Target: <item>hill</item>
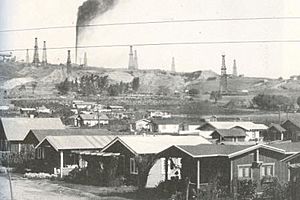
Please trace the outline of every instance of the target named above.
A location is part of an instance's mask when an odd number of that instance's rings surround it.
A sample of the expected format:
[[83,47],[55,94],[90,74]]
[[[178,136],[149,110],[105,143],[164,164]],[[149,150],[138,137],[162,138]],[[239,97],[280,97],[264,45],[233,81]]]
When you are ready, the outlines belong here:
[[[73,67],[71,75],[67,77],[65,65],[50,65],[37,67],[31,66],[27,66],[21,63],[0,63],[1,76],[0,77],[0,86],[1,90],[8,90],[12,96],[31,96],[29,95],[57,96],[55,85],[63,81],[68,77],[69,80],[79,79],[84,76],[93,74],[99,76],[107,76],[110,84],[123,82],[124,83],[130,83],[135,77],[139,77],[140,82],[139,93],[149,93],[156,94],[163,90],[171,95],[176,91],[183,92],[187,89],[195,89],[199,90],[200,94],[206,94],[219,89],[219,75],[211,70],[199,71],[187,73],[176,73],[160,70],[142,70],[132,71],[125,69],[117,69],[90,67],[84,68],[77,66]],[[300,92],[300,81],[296,80],[284,80],[263,78],[251,77],[228,77],[228,90],[235,92],[239,92],[246,89],[251,96],[260,93],[275,93],[289,95],[295,95]]]

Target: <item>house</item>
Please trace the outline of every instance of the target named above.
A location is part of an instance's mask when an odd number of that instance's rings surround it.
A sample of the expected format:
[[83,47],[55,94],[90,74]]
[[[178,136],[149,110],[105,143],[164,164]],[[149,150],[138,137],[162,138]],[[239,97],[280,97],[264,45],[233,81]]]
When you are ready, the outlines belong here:
[[43,170],[49,173],[60,174],[61,177],[68,174],[73,168],[80,166],[86,166],[86,163],[82,161],[80,157],[76,154],[72,153],[72,151],[80,151],[91,150],[100,151],[106,145],[113,140],[117,136],[109,135],[67,135],[65,136],[48,136],[43,139],[36,147],[36,149],[40,149],[40,155],[38,158],[41,162],[41,166],[43,166],[42,172]]
[[[167,159],[168,160],[162,159],[156,160],[156,154],[161,151],[175,144],[187,144],[191,145],[204,144],[210,144],[209,141],[200,136],[173,136],[167,135],[145,136],[135,135],[133,136],[121,136],[116,138],[109,144],[103,148],[102,152],[109,153],[120,153],[121,158],[119,164],[120,165],[119,169],[123,169],[119,173],[126,178],[128,184],[137,185],[140,174],[144,172],[147,178],[145,184],[146,187],[154,187],[167,176],[169,178],[177,176],[181,176],[177,169],[169,170],[167,174],[165,172],[165,168],[171,168],[170,163],[180,165],[180,160],[176,159],[171,160]],[[153,165],[149,165],[148,171],[144,168],[147,168],[140,162],[144,159],[153,161]],[[168,164],[165,162],[168,161]]]
[[151,118],[171,118],[171,113],[169,111],[161,110],[148,110],[147,113],[150,119]]
[[174,118],[170,119],[152,119],[151,121],[150,128],[153,132],[157,132],[161,134],[178,134],[182,123],[181,121]]
[[245,141],[245,139],[247,135],[243,129],[235,128],[231,128],[233,129],[217,129],[211,133],[211,137],[212,139],[217,141],[217,143],[223,142],[224,141],[241,142]]
[[115,105],[111,105],[106,108],[109,109],[113,112],[118,111],[126,111],[126,109],[122,106]]
[[52,113],[51,109],[46,108],[44,105],[40,107],[39,107],[36,109],[37,113],[42,113],[51,114]]
[[1,118],[0,121],[0,150],[3,151],[10,151],[16,153],[20,153],[22,149],[22,147],[23,141],[27,134],[31,129],[65,129],[65,127],[60,119],[61,118]]
[[262,134],[263,131],[267,130],[268,127],[266,125],[262,124],[255,124],[257,123],[242,121],[244,122],[238,121],[240,122],[222,121],[223,122],[219,121],[215,122],[207,122],[198,128],[199,130],[208,131],[212,131],[218,129],[227,129],[238,128],[244,130],[247,136],[246,135],[245,141],[252,141],[250,140],[260,141],[263,139]]
[[143,130],[148,131],[152,131],[151,128],[152,127],[151,124],[151,120],[147,119],[140,119],[139,121],[138,119],[135,123],[135,130],[137,131],[141,131]]
[[284,129],[280,124],[273,124],[273,122],[265,132],[264,135],[264,139],[265,141],[269,141],[284,140],[286,131],[285,127]]
[[[220,180],[224,185],[224,187],[229,186],[228,191],[233,194],[236,194],[239,181],[245,179],[252,179],[258,184],[257,191],[261,191],[262,178],[266,176],[277,176],[281,183],[287,183],[289,180],[289,169],[287,165],[281,161],[283,159],[290,155],[291,152],[272,146],[260,144],[251,146],[243,145],[232,145],[202,144],[200,145],[175,145],[164,150],[158,154],[158,157],[173,158],[181,158],[182,165],[181,170],[182,179],[185,180],[187,177],[191,182],[195,184],[198,190],[212,188],[214,180]],[[299,145],[298,150],[300,150]]]
[[72,103],[72,107],[78,109],[83,109],[90,110],[96,106],[98,104],[95,102],[87,102],[79,100],[74,101]]
[[35,115],[36,113],[36,108],[20,108],[20,113],[21,115],[26,116]]
[[300,120],[298,119],[294,119],[290,118],[283,122],[281,125],[286,131],[286,136],[282,139],[285,140],[291,140],[295,142],[300,140]]
[[74,126],[76,127],[80,127],[84,126],[91,127],[98,125],[105,125],[109,124],[109,119],[107,115],[102,113],[99,113],[95,114],[82,114],[71,116],[70,118],[74,119]]

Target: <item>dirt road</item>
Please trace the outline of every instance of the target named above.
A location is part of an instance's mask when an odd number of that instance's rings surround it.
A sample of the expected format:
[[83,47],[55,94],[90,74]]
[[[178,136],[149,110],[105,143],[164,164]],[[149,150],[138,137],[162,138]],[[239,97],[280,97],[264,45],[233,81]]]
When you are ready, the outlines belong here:
[[10,200],[11,198],[9,183],[9,180],[7,174],[1,173],[0,174],[0,199],[3,200]]

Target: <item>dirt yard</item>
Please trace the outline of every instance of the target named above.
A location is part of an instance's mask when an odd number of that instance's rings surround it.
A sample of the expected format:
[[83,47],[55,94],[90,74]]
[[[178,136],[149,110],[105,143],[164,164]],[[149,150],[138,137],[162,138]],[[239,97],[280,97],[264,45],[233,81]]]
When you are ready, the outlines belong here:
[[[17,174],[12,174],[12,182],[13,200],[46,200],[50,199],[63,200],[122,200],[156,199],[149,195],[143,195],[141,196],[136,194],[136,188],[132,187],[125,187],[109,188],[93,186],[89,186],[72,184],[66,183],[62,181],[38,180],[31,180],[23,177]],[[9,183],[8,179],[7,174],[0,174],[0,200],[10,200],[10,194]]]

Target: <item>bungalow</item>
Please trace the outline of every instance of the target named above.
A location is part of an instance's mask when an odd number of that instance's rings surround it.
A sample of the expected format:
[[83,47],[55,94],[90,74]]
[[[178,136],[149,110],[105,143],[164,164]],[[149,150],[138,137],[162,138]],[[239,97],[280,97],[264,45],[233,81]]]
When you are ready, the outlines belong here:
[[163,134],[174,134],[174,133],[178,134],[181,126],[182,122],[179,121],[175,119],[154,119],[152,120],[151,121],[150,128],[153,132],[157,132]]
[[246,136],[247,136],[244,130],[237,128],[234,128],[230,129],[217,129],[211,133],[211,137],[212,139],[217,141],[217,143],[219,143],[225,141],[237,142],[241,142],[245,141]]
[[106,145],[113,140],[117,136],[107,135],[103,136],[95,135],[75,135],[71,136],[69,135],[67,136],[48,136],[41,141],[36,147],[36,149],[41,149],[41,155],[39,158],[43,164],[40,165],[45,167],[40,171],[45,171],[51,173],[57,174],[59,173],[61,177],[68,174],[74,167],[82,166],[81,167],[86,165],[77,154],[72,153],[72,151],[80,151],[91,150],[100,151]]
[[85,126],[92,127],[100,124],[101,125],[105,125],[109,124],[109,119],[107,115],[102,113],[96,114],[82,114],[71,116],[70,118],[74,119],[74,126],[76,127],[80,127]]
[[169,111],[159,110],[148,110],[147,112],[149,117],[152,118],[171,118],[171,113]]
[[286,128],[286,137],[284,137],[284,140],[291,140],[295,142],[300,140],[300,120],[296,119],[288,119],[281,124],[281,125],[285,130]]
[[210,131],[218,129],[227,129],[238,128],[244,130],[247,136],[246,135],[245,141],[249,141],[254,140],[259,141],[263,139],[262,136],[262,132],[266,130],[268,128],[266,125],[262,124],[256,124],[252,122],[229,122],[221,121],[223,122],[217,121],[219,122],[207,122],[198,128],[199,130]]
[[[122,171],[118,173],[121,174],[126,178],[128,184],[136,185],[139,181],[144,183],[146,187],[154,187],[166,177],[170,178],[180,176],[180,174],[176,168],[172,168],[170,164],[180,165],[180,159],[167,159],[169,160],[162,159],[156,160],[156,154],[161,151],[175,144],[186,144],[190,145],[205,144],[210,144],[209,141],[200,136],[173,136],[167,135],[145,136],[122,136],[116,138],[102,150],[102,152],[109,153],[120,153],[121,158],[119,164]],[[166,175],[165,168],[170,169]],[[146,177],[146,180],[140,178],[144,177],[142,176]],[[144,160],[148,164],[145,166]]]
[[137,131],[141,131],[143,130],[148,131],[152,131],[151,128],[152,127],[151,124],[151,120],[147,119],[140,119],[139,121],[138,119],[135,123],[135,130]]
[[90,110],[95,106],[97,105],[96,102],[86,102],[82,101],[78,100],[80,101],[73,101],[72,106],[73,108],[82,109]]
[[22,149],[22,147],[23,141],[26,136],[27,133],[32,129],[65,129],[65,127],[60,119],[61,118],[1,118],[0,121],[0,150],[3,151],[10,151],[16,153],[20,153]]
[[279,124],[273,124],[273,122],[265,132],[264,135],[264,139],[265,141],[269,141],[284,140],[286,138],[285,133],[286,133],[286,129],[284,128]]
[[182,165],[181,170],[182,179],[184,180],[188,178],[196,187],[199,190],[211,188],[216,180],[220,180],[224,187],[230,186],[226,192],[236,194],[237,192],[239,180],[246,179],[252,179],[258,184],[257,191],[261,191],[261,181],[264,176],[277,176],[281,183],[287,183],[289,180],[289,169],[285,163],[281,162],[281,160],[291,154],[282,149],[267,145],[263,145],[261,144],[252,146],[240,145],[210,145],[202,144],[197,146],[185,145],[175,145],[164,150],[158,154],[158,157],[173,158],[181,158]]

